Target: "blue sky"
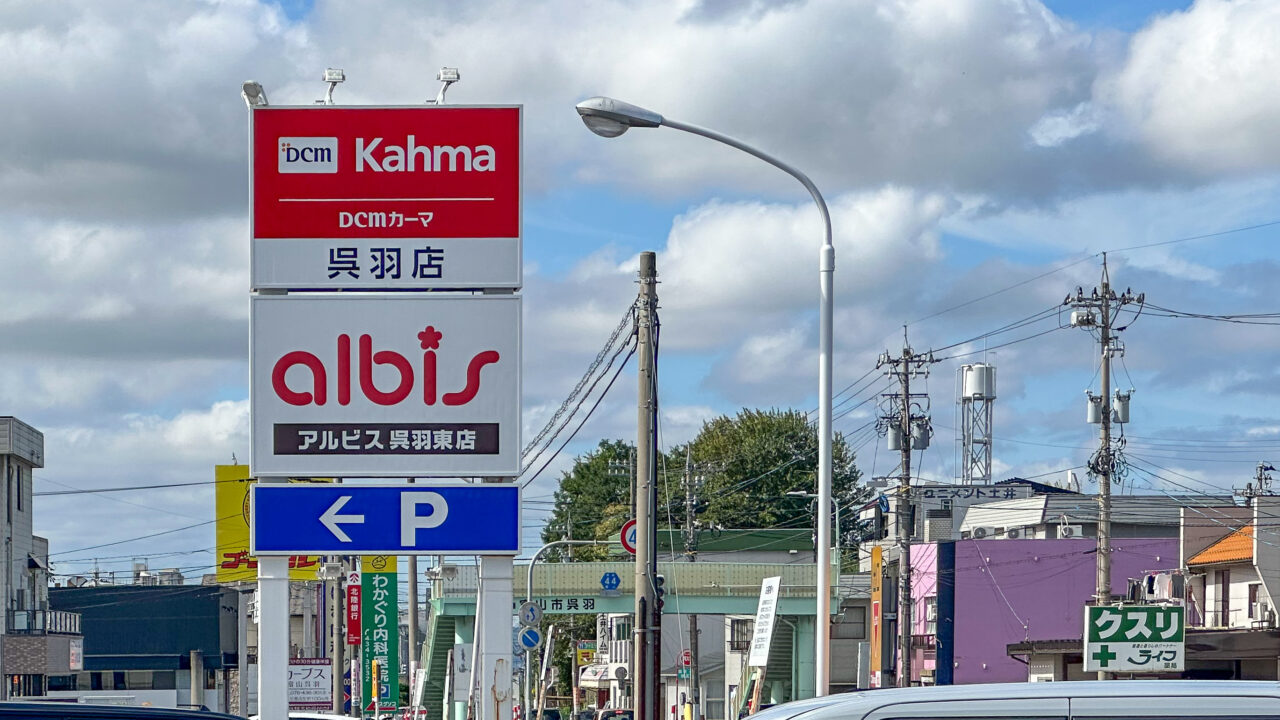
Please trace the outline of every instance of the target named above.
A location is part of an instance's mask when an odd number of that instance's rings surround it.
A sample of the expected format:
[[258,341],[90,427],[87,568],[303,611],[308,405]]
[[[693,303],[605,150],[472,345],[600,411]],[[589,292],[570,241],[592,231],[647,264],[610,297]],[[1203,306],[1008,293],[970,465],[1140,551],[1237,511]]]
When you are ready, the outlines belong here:
[[[338,104],[415,104],[436,94],[435,70],[445,64],[461,68],[449,102],[525,106],[525,439],[537,433],[586,368],[634,297],[635,256],[644,249],[658,252],[664,336],[661,372],[664,442],[684,443],[709,418],[745,407],[815,407],[818,221],[808,197],[793,179],[740,152],[665,128],[603,140],[581,127],[572,105],[602,93],[738,137],[804,169],[821,188],[832,210],[836,249],[836,389],[866,374],[881,351],[899,351],[904,322],[917,351],[963,341],[1052,307],[1077,285],[1096,285],[1100,261],[1090,253],[1280,222],[1279,92],[1272,81],[1280,54],[1280,10],[1263,2],[1129,3],[1011,0],[593,3],[360,4],[332,2],[141,2],[110,10],[87,2],[10,4],[0,14],[15,55],[0,87],[9,103],[0,180],[0,228],[9,261],[0,271],[4,339],[0,408],[46,431],[49,486],[93,489],[151,481],[208,482],[214,463],[248,457],[246,172],[243,79],[261,80],[275,104],[309,105],[323,94],[322,69],[345,68]],[[1136,389],[1128,452],[1170,468],[1148,491],[1230,489],[1280,450],[1275,327],[1149,316],[1125,332],[1125,365]],[[1085,462],[1096,429],[1082,421],[1097,346],[1084,331],[1063,329],[997,350],[996,474],[1054,477]],[[1273,312],[1280,225],[1111,254],[1112,279],[1166,308],[1223,314]],[[123,540],[211,515],[212,493],[206,485],[172,492],[38,498],[36,524],[55,551]],[[604,439],[634,436],[634,376],[626,372],[574,441],[528,492],[545,500],[571,457]],[[954,362],[937,365],[929,386],[937,434],[921,465],[925,480],[953,477]],[[190,571],[210,561],[211,526],[111,547],[112,556],[193,550]],[[858,463],[867,474],[893,470],[867,436]],[[1045,276],[939,317],[925,316],[1041,275]],[[1056,317],[987,342],[994,346],[1055,325]],[[871,420],[871,402],[836,426],[851,431]],[[526,516],[526,543],[537,543],[539,508]],[[129,96],[101,77],[133,79]],[[982,350],[981,340],[951,351]]]

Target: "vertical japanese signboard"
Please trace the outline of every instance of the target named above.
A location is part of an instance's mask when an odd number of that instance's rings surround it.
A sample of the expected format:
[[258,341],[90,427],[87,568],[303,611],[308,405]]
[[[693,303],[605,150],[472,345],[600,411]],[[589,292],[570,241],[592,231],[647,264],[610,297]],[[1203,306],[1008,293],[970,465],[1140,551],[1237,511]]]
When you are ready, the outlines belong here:
[[[362,703],[365,714],[396,710],[399,697],[399,623],[397,583],[398,569],[397,556],[379,556],[361,557],[361,585],[362,607],[361,616],[362,642],[361,653]],[[377,687],[373,687],[373,665],[377,662]]]
[[361,641],[361,572],[357,570],[348,573],[346,588],[346,645],[359,645]]
[[778,596],[781,577],[772,577],[763,579],[754,625],[753,636],[747,662],[750,667],[767,667],[772,635],[775,621]]
[[1088,606],[1085,610],[1085,638],[1084,659],[1085,671],[1152,673],[1183,671],[1185,661],[1184,608],[1175,606]]
[[879,688],[882,684],[882,661],[883,639],[882,629],[883,621],[883,549],[879,546],[874,546],[871,550],[871,569],[870,573],[871,593],[871,613],[869,653],[870,659],[870,688]]
[[518,287],[522,284],[521,225],[521,108],[517,106],[420,106],[412,107],[264,107],[252,112],[252,225],[251,285],[256,289],[376,289]]

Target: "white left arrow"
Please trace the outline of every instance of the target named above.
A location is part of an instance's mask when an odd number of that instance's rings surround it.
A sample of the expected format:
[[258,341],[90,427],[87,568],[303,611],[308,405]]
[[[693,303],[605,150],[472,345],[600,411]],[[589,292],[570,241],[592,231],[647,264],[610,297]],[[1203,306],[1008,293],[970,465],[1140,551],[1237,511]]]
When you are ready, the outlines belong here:
[[350,538],[340,525],[345,524],[363,524],[365,520],[365,515],[338,515],[339,512],[353,496],[342,496],[321,515],[320,520],[331,533],[340,541],[346,543],[352,542]]

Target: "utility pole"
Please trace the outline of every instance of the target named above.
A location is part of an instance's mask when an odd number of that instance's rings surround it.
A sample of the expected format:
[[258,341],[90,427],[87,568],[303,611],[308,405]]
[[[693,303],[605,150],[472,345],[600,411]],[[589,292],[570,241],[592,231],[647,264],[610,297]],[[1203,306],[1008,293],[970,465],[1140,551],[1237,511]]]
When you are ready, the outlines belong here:
[[[695,522],[696,490],[700,483],[700,477],[695,475],[690,450],[686,448],[685,486],[686,492],[685,553],[689,562],[695,562],[697,550],[697,527]],[[690,689],[689,697],[692,708],[691,716],[692,720],[699,720],[701,716],[700,709],[700,685],[698,617],[696,613],[689,613],[688,618],[690,661],[689,685]]]
[[649,251],[640,253],[639,290],[636,311],[636,324],[638,361],[638,411],[637,422],[635,515],[637,533],[635,563],[635,601],[633,683],[636,720],[661,720],[659,698],[661,637],[660,632],[660,610],[656,605],[656,525],[654,515],[656,504],[656,351],[655,334],[657,299],[656,253]]
[[[910,544],[914,531],[914,510],[911,498],[911,450],[927,448],[931,430],[927,413],[912,414],[911,378],[919,373],[927,376],[927,366],[935,362],[931,352],[926,355],[915,354],[908,342],[904,325],[904,345],[901,356],[896,358],[889,356],[887,351],[881,355],[876,367],[890,367],[886,374],[896,377],[899,383],[899,392],[896,398],[897,411],[884,418],[890,449],[899,449],[901,457],[898,496],[896,511],[896,542],[899,552],[899,578],[897,619],[899,634],[899,655],[901,668],[897,683],[900,688],[911,686],[913,611]],[[921,399],[927,402],[927,395],[916,395]]]
[[1253,482],[1247,484],[1243,490],[1235,489],[1234,494],[1244,498],[1247,504],[1251,505],[1254,498],[1261,496],[1268,496],[1273,494],[1271,487],[1273,480],[1270,473],[1276,471],[1275,466],[1261,461],[1257,466]]
[[[1100,395],[1096,397],[1089,393],[1089,421],[1100,423],[1099,448],[1088,464],[1089,472],[1098,479],[1097,563],[1094,602],[1098,605],[1106,605],[1112,602],[1111,577],[1111,485],[1116,476],[1117,456],[1112,447],[1111,427],[1114,413],[1119,407],[1122,400],[1127,404],[1128,397],[1117,392],[1113,411],[1111,380],[1111,361],[1114,354],[1124,352],[1114,333],[1125,328],[1112,328],[1124,304],[1145,302],[1145,295],[1134,296],[1129,290],[1118,296],[1111,287],[1106,257],[1103,252],[1101,288],[1087,298],[1079,287],[1074,298],[1069,294],[1063,304],[1075,307],[1070,318],[1071,326],[1099,330],[1100,358]],[[1099,670],[1098,680],[1110,679],[1110,673]],[[1127,406],[1125,416],[1120,421],[1127,421]]]

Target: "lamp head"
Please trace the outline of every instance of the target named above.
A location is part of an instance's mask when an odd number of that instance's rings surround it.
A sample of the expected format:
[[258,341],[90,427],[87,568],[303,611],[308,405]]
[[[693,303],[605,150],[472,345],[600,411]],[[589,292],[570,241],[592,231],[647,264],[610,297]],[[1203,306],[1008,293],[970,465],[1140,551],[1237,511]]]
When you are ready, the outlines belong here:
[[242,86],[242,96],[249,107],[263,107],[269,105],[265,91],[260,83],[256,81],[249,80],[244,82]]
[[616,137],[624,133],[631,127],[659,127],[663,120],[661,115],[643,108],[607,97],[597,96],[579,103],[576,108],[584,123],[595,134],[608,138]]

